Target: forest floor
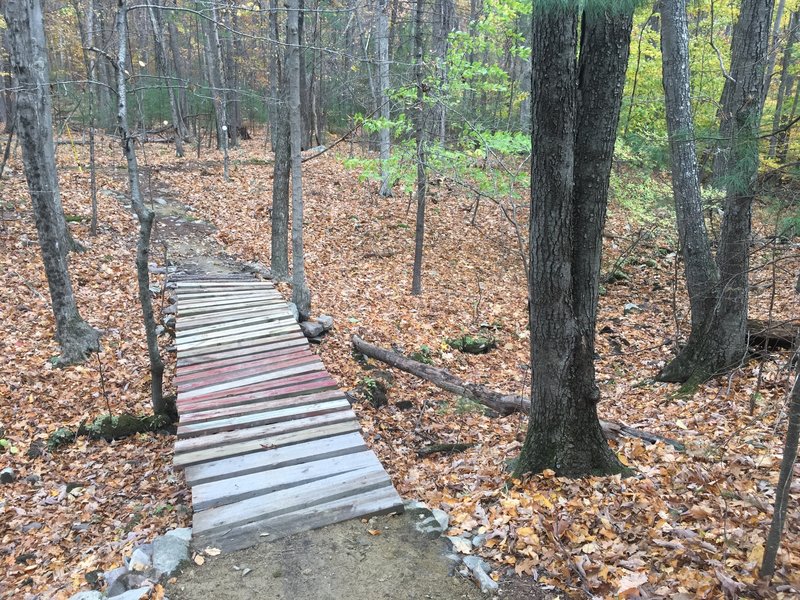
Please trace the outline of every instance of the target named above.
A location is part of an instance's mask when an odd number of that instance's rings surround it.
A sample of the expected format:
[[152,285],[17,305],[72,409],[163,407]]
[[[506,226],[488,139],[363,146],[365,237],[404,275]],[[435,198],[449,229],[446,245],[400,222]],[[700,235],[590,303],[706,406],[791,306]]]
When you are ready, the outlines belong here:
[[[626,438],[611,442],[621,459],[635,470],[636,476],[569,480],[547,473],[508,483],[507,461],[518,454],[527,422],[523,414],[497,418],[410,375],[396,373],[388,404],[377,409],[356,394],[356,407],[368,444],[376,451],[403,497],[419,499],[450,514],[451,533],[480,532],[488,537],[479,554],[493,562],[495,578],[533,580],[579,594],[685,598],[768,593],[790,598],[800,587],[800,483],[795,479],[777,575],[769,591],[755,579],[771,515],[785,426],[785,397],[789,381],[788,352],[772,352],[704,385],[691,397],[676,395],[677,387],[652,380],[689,327],[668,197],[632,212],[630,197],[611,201],[603,271],[624,270],[625,277],[607,286],[599,309],[597,375],[602,394],[600,417],[682,440],[687,452]],[[0,488],[0,596],[11,598],[63,598],[86,584],[87,574],[117,566],[134,545],[191,522],[189,497],[181,476],[171,469],[172,436],[146,433],[112,443],[83,439],[51,453],[43,444],[52,431],[107,412],[149,412],[149,376],[134,273],[136,222],[127,208],[124,161],[112,138],[101,143],[99,235],[89,236],[88,152],[85,146],[58,146],[62,198],[73,234],[88,250],[70,257],[70,270],[82,316],[104,332],[102,354],[82,366],[54,369],[53,321],[20,159],[11,159],[11,174],[0,180],[0,440],[0,467],[12,466],[18,478]],[[370,374],[351,356],[350,335],[407,352],[421,351],[462,378],[522,394],[530,385],[525,280],[514,229],[495,205],[483,202],[471,227],[472,198],[445,180],[433,186],[427,216],[423,296],[410,296],[414,214],[407,195],[384,200],[331,152],[304,165],[306,261],[314,314],[333,314],[337,325],[316,349],[343,389],[354,389]],[[187,221],[207,223],[207,240],[225,248],[215,260],[269,261],[269,215],[272,169],[261,139],[231,152],[231,179],[225,182],[217,153],[205,150],[203,159],[176,159],[167,145],[147,145],[140,157],[148,203],[162,196],[178,200],[189,211]],[[800,262],[797,244],[773,244],[768,237],[769,214],[759,210],[753,254],[751,316],[781,322],[797,318],[799,305],[794,288]],[[466,355],[450,349],[444,339],[489,330],[499,345],[486,355]],[[181,244],[179,231],[162,216],[157,239],[167,240],[166,260],[210,253]],[[435,441],[475,444],[460,454],[418,457],[417,451]],[[168,386],[174,371],[174,354],[166,352]],[[151,259],[163,265],[165,249],[159,242]]]

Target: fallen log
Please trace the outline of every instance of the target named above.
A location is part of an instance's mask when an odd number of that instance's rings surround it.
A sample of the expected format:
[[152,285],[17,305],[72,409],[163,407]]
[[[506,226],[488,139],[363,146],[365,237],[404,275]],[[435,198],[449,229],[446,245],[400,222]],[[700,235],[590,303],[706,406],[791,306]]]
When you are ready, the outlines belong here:
[[764,348],[774,350],[779,348],[789,350],[794,348],[795,340],[800,334],[800,326],[797,321],[788,321],[773,323],[764,320],[752,319],[748,319],[747,324],[750,346],[757,349]]
[[462,452],[475,445],[470,443],[441,443],[439,444],[431,444],[422,448],[417,451],[417,455],[421,457],[428,456],[438,453],[445,453],[449,454]]
[[[395,352],[384,349],[369,343],[353,334],[352,341],[354,349],[364,355],[424,379],[445,390],[484,405],[503,416],[518,412],[528,414],[530,410],[530,399],[518,395],[501,393],[482,385],[464,381],[444,369],[419,362]],[[601,425],[607,437],[615,439],[623,435],[640,439],[652,443],[661,441],[681,451],[685,449],[683,444],[675,440],[619,423],[601,420]]]

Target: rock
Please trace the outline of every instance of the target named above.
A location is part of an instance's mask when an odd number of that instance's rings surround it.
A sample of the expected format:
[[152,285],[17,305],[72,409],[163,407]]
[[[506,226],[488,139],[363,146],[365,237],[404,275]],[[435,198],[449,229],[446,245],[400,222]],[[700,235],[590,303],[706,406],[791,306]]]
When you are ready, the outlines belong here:
[[149,290],[152,296],[157,296],[161,294],[162,290],[160,285],[158,284],[152,284],[149,286]]
[[333,316],[325,315],[321,315],[316,318],[317,323],[321,324],[324,330],[324,331],[328,331],[333,328],[334,322]]
[[447,530],[449,525],[449,515],[444,511],[440,509],[433,509],[432,511],[433,517],[437,520],[442,531]]
[[0,483],[6,484],[11,483],[16,479],[16,475],[14,470],[10,467],[6,467],[0,471]]
[[633,314],[643,312],[640,306],[634,303],[625,303],[623,311],[625,315]]
[[242,270],[248,273],[252,273],[260,276],[266,279],[271,279],[272,277],[270,268],[266,266],[259,262],[247,262],[242,265]]
[[167,270],[166,267],[160,267],[153,263],[149,263],[148,268],[149,272],[153,274],[166,274]]
[[288,307],[295,321],[299,322],[300,317],[299,316],[299,312],[297,307],[295,303],[291,302],[289,304],[288,302]]
[[[130,590],[136,589],[153,585],[153,581],[150,576],[152,572],[146,573],[133,572],[129,571],[116,581],[115,586],[117,595]],[[108,595],[111,596],[110,592]]]
[[415,525],[415,528],[418,532],[431,539],[437,538],[441,536],[444,530],[442,528],[437,518],[431,515]]
[[166,331],[166,328],[162,325],[157,325],[156,328],[156,335],[159,336],[163,335]]
[[469,568],[470,572],[480,586],[482,592],[488,594],[495,594],[499,589],[499,584],[490,578],[489,573],[490,569],[488,564],[477,556],[467,556],[463,558],[465,566]]
[[31,522],[21,527],[21,531],[24,533],[41,529],[44,525],[40,522]]
[[175,315],[166,315],[162,321],[165,328],[174,330],[176,323],[176,319]]
[[304,335],[308,338],[312,338],[320,336],[324,332],[324,328],[320,323],[311,321],[305,321],[300,323],[300,327]]
[[486,540],[486,535],[484,534],[480,534],[475,536],[472,538],[472,544],[474,548],[479,548],[485,544]]
[[450,542],[454,550],[462,554],[467,554],[471,553],[472,549],[472,545],[470,540],[464,537],[458,536],[447,536],[447,538]]
[[318,145],[307,150],[306,152],[312,154],[318,154],[324,152],[328,148],[324,145]]
[[130,590],[121,594],[108,598],[111,600],[140,600],[143,598],[148,597],[152,588],[146,586],[135,589]]
[[152,565],[152,561],[153,549],[152,544],[145,544],[138,547],[133,551],[128,565],[129,569],[133,571],[144,572],[149,570]]
[[165,198],[161,197],[156,197],[154,200],[155,203],[162,206],[167,204],[167,200]]
[[103,594],[97,591],[83,591],[75,594],[68,599],[70,600],[104,600]]
[[188,543],[191,541],[192,529],[191,527],[186,527],[182,528],[177,528],[166,533],[165,536],[169,536],[176,537]]
[[163,575],[170,576],[179,568],[181,564],[189,559],[189,541],[191,534],[186,535],[185,532],[177,530],[154,540],[153,545],[152,565],[159,577]]
[[177,312],[177,305],[175,304],[171,304],[167,306],[165,306],[162,310],[162,314],[167,315],[175,315]]
[[412,499],[404,502],[404,512],[413,516],[417,516],[422,519],[432,516],[431,509],[424,503]]
[[128,572],[126,567],[123,566],[104,573],[103,577],[107,585],[106,592],[108,596],[112,596],[120,594],[127,590],[122,580]]

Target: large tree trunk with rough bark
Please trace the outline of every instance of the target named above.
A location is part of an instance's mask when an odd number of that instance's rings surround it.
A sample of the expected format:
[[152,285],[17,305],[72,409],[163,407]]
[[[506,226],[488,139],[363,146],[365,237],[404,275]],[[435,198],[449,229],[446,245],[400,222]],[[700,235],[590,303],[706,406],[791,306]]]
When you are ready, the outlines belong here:
[[747,352],[748,281],[752,206],[757,175],[759,127],[763,102],[764,73],[773,5],[773,0],[743,0],[733,35],[730,77],[726,80],[722,96],[720,135],[723,141],[723,148],[716,161],[715,170],[727,189],[716,261],[719,279],[702,320],[695,320],[687,344],[658,377],[663,381],[686,382],[688,388],[737,366],[745,359]]
[[529,430],[515,471],[519,474],[550,469],[567,476],[622,472],[623,468],[609,447],[597,415],[598,394],[593,361],[602,229],[605,217],[609,177],[625,73],[632,16],[626,4],[618,8],[595,8],[582,14],[580,49],[578,45],[578,9],[574,3],[534,6],[532,33],[533,109],[532,119],[534,152],[532,156],[529,295],[530,299],[532,394]]
[[139,222],[139,236],[137,242],[136,267],[139,297],[143,315],[151,374],[151,398],[154,414],[164,414],[168,411],[163,395],[163,379],[164,365],[159,352],[154,313],[150,292],[149,271],[149,254],[150,240],[155,214],[144,204],[140,190],[138,164],[134,145],[135,141],[129,132],[127,116],[126,87],[127,35],[127,0],[118,0],[117,30],[119,37],[119,43],[117,61],[117,75],[118,109],[117,116],[120,138],[127,165],[128,180],[132,206]]
[[52,130],[52,105],[49,93],[49,72],[41,0],[7,0],[4,4],[11,68],[17,87],[16,109],[19,127],[18,136],[22,147],[23,161],[56,323],[56,338],[61,347],[60,366],[84,361],[90,353],[99,350],[99,333],[83,320],[78,311],[68,270],[67,257],[70,243],[60,199]]
[[300,0],[289,0],[288,9],[287,38],[287,67],[291,160],[292,220],[292,301],[296,306],[301,320],[307,320],[310,314],[310,294],[305,275],[303,240],[303,201],[302,178],[302,117],[300,97],[301,91],[301,65],[299,28]]

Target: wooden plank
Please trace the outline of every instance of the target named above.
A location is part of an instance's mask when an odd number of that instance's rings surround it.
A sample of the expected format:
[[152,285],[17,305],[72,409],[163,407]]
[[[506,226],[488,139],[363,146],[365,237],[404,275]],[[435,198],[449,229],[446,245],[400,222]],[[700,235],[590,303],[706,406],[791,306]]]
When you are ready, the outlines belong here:
[[215,360],[197,364],[184,365],[175,372],[180,374],[173,379],[177,383],[203,377],[207,374],[228,369],[237,370],[248,365],[256,365],[260,363],[268,363],[282,358],[307,354],[312,354],[309,348],[305,345],[290,347],[227,359]]
[[282,349],[279,353],[250,360],[246,359],[236,363],[213,368],[202,369],[191,371],[180,369],[180,374],[172,380],[177,385],[181,385],[209,380],[216,377],[233,376],[242,372],[256,372],[262,369],[266,369],[285,362],[302,358],[308,358],[317,357],[306,347]]
[[293,322],[273,327],[266,327],[258,331],[247,332],[241,335],[231,335],[224,337],[182,343],[179,352],[190,352],[211,348],[227,348],[232,344],[236,344],[248,340],[262,340],[266,341],[267,338],[282,334],[295,332],[301,335],[303,334],[296,323]]
[[177,387],[180,393],[190,392],[194,390],[207,388],[211,386],[226,384],[233,384],[251,379],[255,376],[274,372],[319,362],[319,357],[309,352],[304,355],[289,357],[285,360],[272,362],[254,369],[234,370],[224,370],[217,374],[213,374],[197,380],[179,383]]
[[305,417],[300,416],[293,419],[250,428],[225,431],[176,440],[174,450],[176,457],[181,454],[222,447],[252,440],[258,440],[262,449],[268,449],[272,447],[271,438],[308,429],[316,428],[357,419],[346,401],[338,401],[337,411]]
[[[192,487],[192,507],[195,512],[228,504],[291,487],[316,481],[332,476],[365,469],[378,470],[381,466],[373,451],[368,451],[323,458],[304,463],[233,477]],[[313,448],[308,451],[313,454]]]
[[[174,455],[173,467],[179,469],[189,466],[257,452],[263,452],[266,442],[262,439],[255,439],[221,447],[209,448],[193,452],[188,452]],[[353,420],[348,420],[339,423],[297,431],[271,437],[268,441],[269,447],[279,447],[347,433],[361,431],[358,422]]]
[[360,433],[356,431],[289,445],[251,454],[237,456],[186,467],[184,475],[187,483],[191,487],[219,480],[294,465],[300,465],[312,460],[351,454],[366,450],[366,445]]
[[245,340],[238,344],[231,344],[224,348],[216,350],[212,349],[205,352],[185,353],[178,349],[177,365],[179,369],[191,365],[202,364],[207,361],[220,360],[249,355],[283,348],[299,346],[306,346],[308,342],[301,332],[288,332],[288,333],[272,336],[263,341],[255,340]]
[[195,288],[200,289],[205,289],[209,287],[217,287],[222,286],[231,288],[251,286],[254,283],[265,286],[274,287],[270,282],[251,279],[251,280],[239,282],[240,281],[234,281],[220,280],[216,282],[212,280],[180,281],[177,282],[177,286],[178,290]]
[[337,389],[289,396],[256,403],[223,407],[214,406],[204,410],[193,412],[182,410],[180,416],[180,425],[187,425],[206,422],[219,419],[262,412],[267,410],[295,406],[314,404],[318,402],[343,398],[343,393]]
[[372,468],[336,475],[331,477],[214,508],[195,513],[193,519],[193,535],[201,535],[224,531],[238,525],[243,525],[280,516],[318,504],[329,502],[391,485],[390,481],[382,468],[376,469]]
[[188,310],[203,310],[212,312],[233,306],[258,303],[265,305],[285,304],[285,300],[281,297],[272,294],[256,293],[244,295],[226,294],[202,300],[185,300],[179,296],[177,301],[179,314]]
[[245,429],[302,418],[308,418],[340,411],[350,408],[350,403],[343,396],[339,398],[322,402],[294,406],[274,407],[262,412],[222,418],[203,422],[179,425],[177,432],[177,436],[179,440],[225,432],[240,432]]
[[278,305],[273,309],[259,307],[241,310],[236,309],[229,311],[225,311],[205,314],[194,317],[182,317],[182,322],[176,322],[177,327],[176,331],[182,332],[199,327],[224,323],[249,318],[269,317],[277,315],[287,315],[291,314],[286,305]]
[[235,309],[262,307],[268,307],[287,306],[283,299],[264,298],[257,297],[253,298],[230,298],[197,305],[182,304],[180,298],[177,300],[177,315],[184,317],[188,317],[209,314],[214,314]]
[[243,393],[236,391],[232,392],[227,395],[215,395],[209,398],[195,399],[184,401],[179,393],[177,401],[179,412],[196,412],[209,409],[246,405],[256,402],[282,398],[309,393],[315,393],[338,388],[337,384],[326,371],[322,371],[271,382],[261,388]]
[[[272,285],[260,282],[253,282],[248,286],[241,286],[231,289],[223,283],[222,288],[226,288],[224,290],[218,289],[214,289],[180,286],[178,292],[182,296],[199,296],[217,293],[221,291],[229,291],[233,293],[252,291],[264,291],[275,292],[276,290]],[[220,286],[213,286],[218,288]]]
[[202,396],[218,392],[228,391],[234,388],[246,388],[251,385],[262,383],[288,376],[317,371],[324,371],[324,365],[318,360],[312,362],[270,372],[260,374],[230,382],[226,382],[199,388],[193,389],[182,394],[183,400],[196,399]]
[[366,518],[377,515],[403,512],[402,500],[393,487],[383,487],[371,491],[320,504],[276,517],[262,520],[246,525],[234,527],[229,530],[196,536],[194,544],[198,547],[212,546],[220,549],[226,553],[247,548],[266,541],[274,541],[293,534],[356,518]]
[[244,334],[256,331],[266,330],[270,330],[276,327],[282,327],[290,325],[296,325],[296,323],[291,315],[287,314],[273,319],[259,321],[249,320],[245,320],[246,325],[242,325],[233,328],[227,327],[215,329],[205,329],[193,330],[176,335],[176,343],[179,345],[185,345],[193,343],[196,341],[201,341]]

